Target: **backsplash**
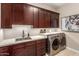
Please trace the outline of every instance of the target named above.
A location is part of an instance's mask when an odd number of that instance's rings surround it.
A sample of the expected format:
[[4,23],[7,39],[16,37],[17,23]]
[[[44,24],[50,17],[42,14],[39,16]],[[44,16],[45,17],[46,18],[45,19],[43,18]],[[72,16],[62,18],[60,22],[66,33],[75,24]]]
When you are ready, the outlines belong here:
[[[22,34],[23,29],[25,34],[27,37],[28,32],[31,36],[35,35],[39,35],[40,34],[40,30],[44,28],[32,28],[32,26],[30,25],[13,25],[12,27],[14,28],[10,29],[3,29],[3,36],[4,34],[3,39],[9,39],[17,37],[21,37],[22,35]],[[46,30],[46,32],[56,32],[58,30],[55,28],[45,28]]]
[[0,29],[0,41],[4,39],[3,36],[3,29]]

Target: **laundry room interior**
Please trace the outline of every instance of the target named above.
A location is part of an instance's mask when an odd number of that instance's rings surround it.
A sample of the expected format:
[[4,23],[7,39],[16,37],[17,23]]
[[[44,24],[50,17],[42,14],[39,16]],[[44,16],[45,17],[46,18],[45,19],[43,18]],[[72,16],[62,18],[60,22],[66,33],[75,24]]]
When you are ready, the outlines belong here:
[[0,3],[0,56],[79,56],[79,41],[78,43],[79,39],[79,3]]

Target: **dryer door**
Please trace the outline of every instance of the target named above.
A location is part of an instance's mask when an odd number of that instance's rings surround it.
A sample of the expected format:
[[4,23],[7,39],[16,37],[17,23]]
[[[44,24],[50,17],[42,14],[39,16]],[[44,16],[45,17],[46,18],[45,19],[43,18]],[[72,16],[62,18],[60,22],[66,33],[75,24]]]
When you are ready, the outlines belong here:
[[60,45],[60,43],[59,39],[56,38],[53,42],[52,45],[52,49],[54,50],[58,50]]

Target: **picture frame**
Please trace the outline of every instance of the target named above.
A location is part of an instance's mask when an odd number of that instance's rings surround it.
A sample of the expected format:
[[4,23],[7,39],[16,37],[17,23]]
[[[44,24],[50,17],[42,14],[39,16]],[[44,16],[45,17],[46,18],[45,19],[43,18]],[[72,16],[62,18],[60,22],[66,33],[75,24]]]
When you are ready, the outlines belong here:
[[68,17],[62,17],[61,20],[61,27],[62,31],[66,31],[75,32],[79,32],[79,14],[75,14],[77,15],[66,16]]

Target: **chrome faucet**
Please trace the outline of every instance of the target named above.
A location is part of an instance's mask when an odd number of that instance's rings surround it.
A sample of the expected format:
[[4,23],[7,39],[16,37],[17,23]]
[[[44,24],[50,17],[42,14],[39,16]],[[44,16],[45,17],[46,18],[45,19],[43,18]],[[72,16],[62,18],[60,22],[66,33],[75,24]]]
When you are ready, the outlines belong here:
[[24,29],[22,32],[22,38],[26,37],[25,36]]

